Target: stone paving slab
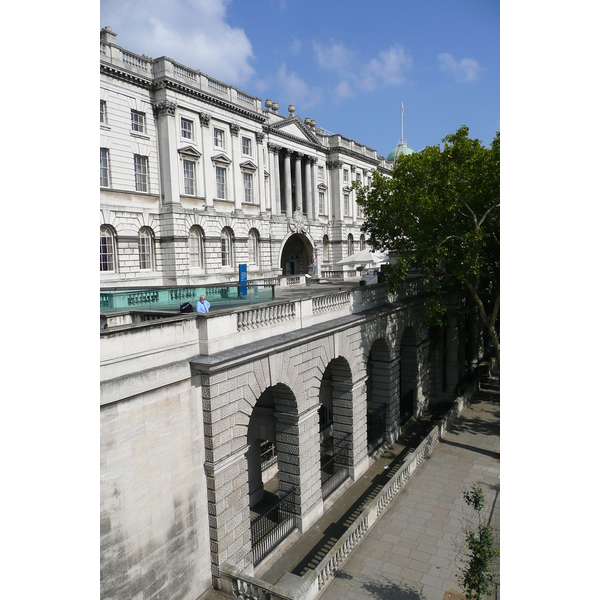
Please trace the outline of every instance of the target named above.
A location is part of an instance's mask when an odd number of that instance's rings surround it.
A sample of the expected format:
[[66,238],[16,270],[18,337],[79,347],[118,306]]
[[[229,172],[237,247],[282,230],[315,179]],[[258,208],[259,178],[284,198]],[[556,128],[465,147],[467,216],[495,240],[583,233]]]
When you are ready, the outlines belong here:
[[[500,480],[499,449],[500,413],[499,392],[482,391],[475,402],[466,408],[458,421],[390,505],[386,512],[372,528],[321,596],[325,600],[337,600],[346,598],[416,600],[464,600],[457,580],[456,543],[462,536],[462,521],[469,510],[462,497],[462,490],[470,487],[472,483],[479,482],[485,495],[488,509],[493,509],[490,522],[499,532]],[[384,550],[376,556],[371,549],[378,546]],[[493,600],[499,599],[499,588],[492,596]],[[392,544],[391,548],[383,547],[383,542]]]

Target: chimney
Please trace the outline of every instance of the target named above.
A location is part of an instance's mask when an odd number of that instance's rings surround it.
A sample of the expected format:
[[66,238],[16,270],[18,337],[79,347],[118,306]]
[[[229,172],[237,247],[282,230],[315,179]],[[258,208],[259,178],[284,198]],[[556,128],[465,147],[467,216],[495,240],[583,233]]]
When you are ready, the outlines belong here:
[[109,25],[101,30],[100,35],[101,42],[102,41],[109,44],[115,44],[116,40],[117,34],[113,32]]

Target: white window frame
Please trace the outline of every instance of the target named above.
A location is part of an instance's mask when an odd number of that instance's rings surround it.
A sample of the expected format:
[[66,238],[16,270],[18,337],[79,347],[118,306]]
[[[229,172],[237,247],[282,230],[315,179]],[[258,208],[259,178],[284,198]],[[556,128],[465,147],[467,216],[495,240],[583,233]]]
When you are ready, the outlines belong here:
[[[246,136],[242,136],[241,140],[242,148],[242,155],[251,157],[252,155],[252,140],[251,138]],[[247,150],[245,147],[245,143],[243,142],[247,142]]]
[[106,125],[107,123],[107,105],[106,101],[101,99],[100,102],[100,123]]
[[134,165],[135,187],[136,191],[145,193],[149,192],[149,178],[148,157],[143,155],[134,154]]
[[[110,152],[108,148],[100,148],[100,187],[110,188],[111,184],[110,171]],[[104,160],[105,164],[103,164],[103,151],[104,153]]]
[[223,150],[225,149],[225,130],[218,127],[213,127],[213,143],[215,148],[219,148]]
[[[180,119],[180,131],[181,139],[187,141],[194,141],[194,122],[190,119],[182,116]],[[184,127],[184,124],[189,125],[189,129]]]
[[[100,231],[100,271],[103,273],[112,273],[116,272],[116,246],[114,233],[112,231],[108,226],[101,226]],[[106,265],[106,269],[102,267]]]
[[343,181],[344,183],[348,183],[349,181],[349,170],[345,168],[343,170]]
[[227,268],[231,268],[234,266],[233,261],[233,242],[232,237],[230,233],[226,228],[221,231],[221,257],[222,267]]
[[324,179],[324,168],[322,165],[318,165],[317,172],[318,175],[317,176],[319,181],[323,181]]
[[350,216],[350,197],[349,193],[344,193],[344,216]]
[[319,196],[319,214],[325,214],[325,192],[321,191],[318,192]]
[[[185,158],[183,158],[183,167],[184,189],[184,195],[197,196],[196,173],[196,162]],[[187,169],[191,169],[191,176]]]
[[[216,198],[220,200],[227,200],[227,168],[223,166],[217,165],[215,166],[216,186]],[[222,173],[222,182],[219,181],[219,174]]]
[[190,267],[204,269],[204,235],[202,229],[198,226],[194,226],[190,229],[189,236],[189,245]]
[[354,239],[352,234],[348,234],[347,243],[348,256],[350,256],[355,253],[354,252]]
[[260,244],[258,233],[253,229],[249,231],[248,238],[248,264],[255,266],[260,266],[260,256],[259,252]]
[[244,201],[249,204],[254,204],[254,191],[253,180],[254,178],[253,173],[244,170],[242,174],[243,178],[244,196]]
[[138,245],[139,267],[140,270],[150,271],[154,270],[154,260],[153,241],[153,237],[149,229],[149,228],[144,227],[140,229],[138,236]]
[[146,133],[146,115],[144,112],[138,111],[131,109],[131,128],[132,132],[144,134]]

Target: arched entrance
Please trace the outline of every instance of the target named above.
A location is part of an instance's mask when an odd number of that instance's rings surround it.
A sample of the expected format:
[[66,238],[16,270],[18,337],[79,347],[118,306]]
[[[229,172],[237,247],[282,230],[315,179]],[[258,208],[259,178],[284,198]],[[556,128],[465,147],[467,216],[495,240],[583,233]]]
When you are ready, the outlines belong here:
[[[285,385],[279,384],[269,388],[262,393],[253,409],[248,427],[247,440],[249,446],[246,456],[248,464],[248,492],[251,511],[251,534],[253,561],[255,566],[296,528],[300,512],[297,470],[297,460],[299,452],[299,437],[290,426],[290,422],[297,422],[298,415],[296,399],[292,391]],[[276,463],[272,460],[276,456]]]
[[350,474],[350,469],[353,465],[353,422],[349,408],[352,404],[352,374],[348,363],[345,358],[339,357],[330,362],[323,375],[319,392],[321,441],[320,449],[321,455],[321,487],[323,499],[327,498]]
[[389,429],[388,422],[390,395],[389,381],[390,377],[389,351],[387,345],[383,339],[377,339],[369,352],[367,363],[367,437],[368,453],[372,454],[386,442],[386,433]]
[[282,250],[280,265],[283,275],[297,275],[312,274],[313,245],[306,235],[299,233],[295,233],[288,238]]
[[403,424],[415,415],[417,388],[418,365],[417,358],[417,341],[415,329],[410,326],[404,330],[401,343],[400,366],[400,424]]

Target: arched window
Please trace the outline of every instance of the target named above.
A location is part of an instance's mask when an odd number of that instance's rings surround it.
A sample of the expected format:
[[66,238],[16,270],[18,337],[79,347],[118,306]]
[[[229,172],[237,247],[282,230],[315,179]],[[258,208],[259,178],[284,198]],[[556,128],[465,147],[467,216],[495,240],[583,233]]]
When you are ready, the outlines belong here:
[[202,230],[199,226],[194,226],[190,229],[189,236],[189,245],[190,267],[195,268],[205,268],[205,259],[204,261],[205,249],[204,234]]
[[259,235],[257,229],[250,229],[248,236],[248,264],[260,266],[259,239]]
[[361,234],[360,239],[360,249],[361,251],[365,249],[365,238],[364,234]]
[[348,250],[348,256],[352,255],[354,252],[354,244],[353,235],[349,233],[347,242]]
[[233,254],[232,235],[230,231],[226,228],[224,228],[221,233],[221,247],[222,267],[233,267]]
[[139,259],[139,268],[142,270],[153,270],[154,266],[154,259],[153,236],[151,229],[147,227],[140,228],[138,239]]
[[100,272],[116,272],[116,255],[115,248],[116,250],[115,237],[113,231],[109,226],[101,226],[100,231]]
[[328,262],[330,261],[330,257],[329,255],[330,251],[330,247],[329,240],[327,235],[323,235],[323,258],[324,262]]

